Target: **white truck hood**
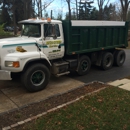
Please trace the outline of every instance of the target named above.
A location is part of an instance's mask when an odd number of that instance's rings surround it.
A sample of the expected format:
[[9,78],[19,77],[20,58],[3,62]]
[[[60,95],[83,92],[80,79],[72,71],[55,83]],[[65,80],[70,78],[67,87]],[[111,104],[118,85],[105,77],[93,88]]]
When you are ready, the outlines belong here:
[[38,49],[36,45],[37,41],[35,38],[29,37],[30,38],[26,37],[14,37],[12,38],[8,38],[0,39],[0,66],[1,64],[1,59],[2,59],[6,56],[12,54],[16,56],[20,55],[20,54],[22,55],[26,53],[26,54],[29,53],[34,52],[38,52]]
[[1,45],[10,44],[14,44],[23,43],[27,43],[36,42],[36,39],[29,37],[31,38],[25,37],[15,37],[11,38],[8,38],[0,39],[0,47]]
[[30,38],[26,37],[22,36],[23,37],[16,37],[8,38],[0,39],[0,51],[1,53],[1,49],[4,47],[9,47],[16,46],[20,46],[24,45],[33,44],[37,43],[37,40],[35,38],[29,37]]

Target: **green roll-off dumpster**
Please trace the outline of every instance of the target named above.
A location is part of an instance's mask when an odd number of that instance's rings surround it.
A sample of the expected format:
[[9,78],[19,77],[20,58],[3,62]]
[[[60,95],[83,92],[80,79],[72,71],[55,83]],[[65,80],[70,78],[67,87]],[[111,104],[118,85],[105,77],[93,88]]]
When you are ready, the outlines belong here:
[[127,38],[128,32],[128,22],[122,22],[116,21],[118,22],[112,21],[73,21],[63,21],[64,32],[66,49],[66,54],[70,55],[74,52],[77,54],[89,52],[98,51],[108,49],[112,49],[117,47],[122,48],[124,48],[128,46]]

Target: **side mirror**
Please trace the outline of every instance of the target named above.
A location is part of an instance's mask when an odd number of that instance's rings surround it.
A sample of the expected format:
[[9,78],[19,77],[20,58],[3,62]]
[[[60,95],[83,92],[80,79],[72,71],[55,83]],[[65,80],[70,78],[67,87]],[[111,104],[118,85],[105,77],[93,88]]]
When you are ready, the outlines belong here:
[[57,39],[57,36],[55,35],[54,34],[53,39]]

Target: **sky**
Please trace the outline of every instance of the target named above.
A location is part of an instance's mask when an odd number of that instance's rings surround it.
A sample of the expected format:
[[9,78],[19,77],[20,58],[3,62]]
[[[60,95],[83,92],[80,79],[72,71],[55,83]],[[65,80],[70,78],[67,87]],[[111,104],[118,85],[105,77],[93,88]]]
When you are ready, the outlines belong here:
[[54,17],[59,13],[61,13],[66,14],[64,13],[68,12],[68,7],[66,2],[64,1],[66,0],[53,0],[55,1],[51,3],[47,8],[47,11],[49,15],[52,9],[53,11],[53,15]]
[[[47,8],[46,10],[50,16],[51,12],[52,9],[53,11],[53,16],[55,17],[59,14],[57,13],[62,13],[65,18],[66,11],[67,13],[68,11],[68,6],[66,2],[66,0],[54,0],[54,2],[52,2]],[[94,0],[94,3],[92,4],[91,5],[97,8],[98,8],[97,4],[97,0]],[[75,4],[71,4],[71,8],[74,12],[75,8]],[[110,0],[109,4],[111,1],[111,3],[115,3],[116,0]]]

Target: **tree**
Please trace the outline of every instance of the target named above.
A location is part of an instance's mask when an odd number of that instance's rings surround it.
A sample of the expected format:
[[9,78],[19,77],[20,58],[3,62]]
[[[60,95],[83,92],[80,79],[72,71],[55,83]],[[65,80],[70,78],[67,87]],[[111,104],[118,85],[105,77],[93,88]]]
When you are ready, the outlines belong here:
[[122,11],[120,3],[118,2],[119,3],[115,3],[116,13],[116,20],[121,21],[122,21],[123,17],[122,19]]
[[90,13],[90,20],[97,20],[98,18],[98,10],[94,7]]
[[69,13],[68,12],[69,16],[69,20],[71,20],[71,7],[70,3],[71,5],[71,0],[66,0],[66,1],[68,5],[68,9]]
[[115,4],[110,4],[109,7],[109,14],[110,20],[112,20],[117,21],[118,19],[117,12]]
[[42,0],[34,0],[34,6],[36,6],[35,13],[38,17],[43,17],[43,16],[42,14],[43,10],[46,15],[45,11],[46,13],[46,8],[55,0],[48,0],[44,1],[44,4]]
[[8,26],[11,22],[11,19],[9,13],[7,3],[8,5],[8,0],[0,0],[1,10],[1,21],[2,23],[6,23]]
[[10,8],[12,12],[13,19],[14,31],[15,36],[17,34],[16,25],[16,15],[17,9],[17,7],[18,9],[17,4],[20,4],[16,2],[19,2],[16,0],[10,0]]
[[[68,11],[70,12],[65,15],[70,19],[71,19],[72,11],[72,9],[76,9],[75,16],[76,14],[76,19],[78,19],[78,9],[79,11],[78,6],[78,2],[79,4],[78,0],[66,0],[68,7]],[[71,4],[75,5],[75,7],[73,8],[71,8]]]
[[26,19],[32,16],[33,16],[34,10],[33,12],[33,7],[32,0],[21,0],[22,6],[23,7],[22,10],[24,14],[23,13],[23,18]]
[[[77,15],[75,11],[74,11],[72,12],[71,13],[71,20],[76,20],[77,19]],[[68,20],[70,20],[69,13],[66,13],[65,19]]]
[[62,13],[58,13],[56,20],[57,19],[58,20],[62,20]]
[[91,11],[93,10],[93,7],[90,5],[94,2],[90,0],[87,0],[83,1],[85,0],[80,0],[79,5],[79,19],[87,20],[85,19],[90,20]]
[[123,21],[126,21],[126,19],[128,8],[130,1],[128,0],[120,0],[122,12],[122,15]]
[[128,10],[127,17],[127,21],[130,21],[130,7]]
[[[107,4],[108,6],[109,0],[97,0],[99,10],[98,19],[101,20],[103,19],[104,8]],[[105,3],[106,3],[106,4],[105,5]]]
[[78,20],[78,2],[79,1],[75,0],[76,2],[76,14]]
[[6,7],[2,7],[1,14],[1,23],[6,23],[6,25],[9,25],[11,23],[11,19],[7,8]]
[[29,1],[25,0],[18,0],[20,1],[16,0],[0,0],[0,3],[2,7],[1,6],[2,10],[2,15],[1,13],[2,20],[4,23],[11,24],[11,20],[13,22],[14,30],[14,34],[16,34],[16,23],[20,20],[29,18],[31,14],[32,8],[32,0],[27,0]]
[[49,16],[48,12],[45,12],[45,16],[44,14],[45,18],[46,18],[50,17]]
[[2,10],[0,8],[0,24],[2,24],[2,16],[1,13],[2,15]]

